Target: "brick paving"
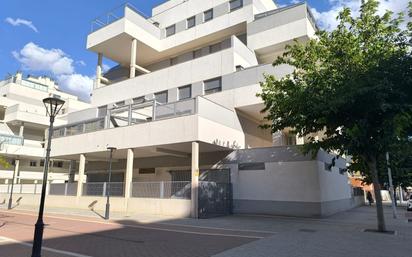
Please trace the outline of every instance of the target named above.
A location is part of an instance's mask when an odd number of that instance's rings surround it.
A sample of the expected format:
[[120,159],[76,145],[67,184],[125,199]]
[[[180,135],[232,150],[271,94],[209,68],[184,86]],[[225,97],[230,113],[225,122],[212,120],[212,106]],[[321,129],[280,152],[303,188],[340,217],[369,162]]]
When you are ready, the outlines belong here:
[[[392,219],[390,206],[385,207],[385,214],[388,229],[397,231],[397,235],[361,232],[365,229],[373,229],[376,225],[375,208],[366,206],[321,219],[238,215],[203,220],[183,219],[173,219],[167,217],[140,215],[125,217],[120,214],[113,216],[113,220],[107,222],[87,211],[55,209],[48,213],[45,220],[48,225],[45,231],[45,246],[55,249],[75,253],[70,255],[45,250],[43,256],[49,257],[62,256],[110,256],[123,257],[158,256],[195,257],[199,256],[232,257],[345,257],[349,256],[360,257],[398,257],[411,256],[412,223],[407,222],[405,208],[399,208],[399,220]],[[18,209],[11,212],[0,211],[0,236],[11,238],[31,244],[36,213],[26,210]],[[30,256],[30,247],[0,240],[0,257]]]
[[[123,221],[119,220],[108,222],[97,219],[73,216],[64,216],[58,217],[49,215],[45,217],[46,226],[44,236],[44,246],[55,249],[88,256],[109,257],[128,257],[134,256],[151,257],[160,256],[183,257],[209,256],[273,234],[230,230],[222,230],[214,228],[201,228],[163,224],[142,224],[131,220]],[[32,213],[14,211],[10,212],[0,211],[0,236],[24,242],[31,243],[36,215]],[[3,242],[0,246],[0,257],[12,257],[28,256],[31,247],[11,242]],[[67,255],[44,251],[45,256],[69,256]]]

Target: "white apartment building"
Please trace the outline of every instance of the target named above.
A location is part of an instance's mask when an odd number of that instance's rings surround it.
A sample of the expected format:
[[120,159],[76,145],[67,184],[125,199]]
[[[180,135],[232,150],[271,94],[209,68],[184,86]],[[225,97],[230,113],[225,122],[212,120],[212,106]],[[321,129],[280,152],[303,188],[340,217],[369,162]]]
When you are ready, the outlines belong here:
[[[52,158],[74,162],[78,175],[71,196],[63,192],[64,185],[48,197],[48,205],[85,208],[90,204],[95,205],[95,210],[103,210],[105,202],[104,197],[108,190],[107,173],[108,147],[116,147],[113,156],[113,173],[110,188],[113,210],[129,212],[142,212],[180,216],[204,217],[227,213],[249,213],[306,216],[322,216],[353,207],[356,203],[346,172],[346,162],[320,151],[315,159],[302,155],[294,145],[304,143],[304,139],[289,134],[287,129],[274,135],[258,127],[263,121],[263,101],[255,95],[260,91],[259,82],[264,79],[263,74],[273,74],[279,79],[294,70],[286,65],[275,67],[270,65],[276,57],[282,54],[286,45],[298,40],[303,42],[315,36],[316,27],[314,19],[305,3],[280,8],[271,0],[169,0],[153,8],[151,17],[146,17],[130,5],[124,5],[93,21],[92,31],[87,38],[87,49],[96,53],[97,61],[95,86],[91,98],[90,108],[66,114],[67,123],[56,128],[52,142]],[[119,64],[103,74],[102,64],[105,57]]]
[[[44,151],[45,130],[49,125],[49,119],[46,115],[46,110],[41,99],[51,96],[62,98],[66,101],[66,105],[60,114],[56,119],[56,125],[62,125],[67,122],[66,118],[68,112],[89,108],[90,104],[80,101],[76,96],[60,91],[56,83],[51,78],[39,76],[41,77],[28,76],[24,78],[22,73],[18,73],[0,82],[0,155],[4,158],[11,164],[9,168],[0,167],[0,183],[5,184],[10,184],[13,177],[13,171],[16,184],[40,184],[43,176],[44,161],[45,149]],[[63,182],[69,179],[69,175],[67,169],[70,163],[64,160],[54,159],[50,166],[51,172],[49,178],[49,182]]]

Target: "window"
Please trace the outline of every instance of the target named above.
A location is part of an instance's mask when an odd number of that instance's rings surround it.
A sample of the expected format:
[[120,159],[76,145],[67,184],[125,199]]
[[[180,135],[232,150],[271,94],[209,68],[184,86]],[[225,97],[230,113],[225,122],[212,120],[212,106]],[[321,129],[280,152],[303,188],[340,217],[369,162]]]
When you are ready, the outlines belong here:
[[202,56],[202,49],[198,49],[194,51],[193,52],[193,59],[194,59],[198,58]]
[[231,12],[243,7],[243,0],[233,0],[229,2],[230,10]]
[[44,167],[45,161],[43,158],[41,161],[40,159],[40,166],[43,167]]
[[261,162],[256,162],[258,163],[239,163],[238,166],[238,170],[265,170],[265,163]]
[[191,85],[187,85],[187,86],[180,87],[178,88],[179,100],[187,99],[191,98]]
[[205,94],[209,94],[222,91],[221,90],[221,77],[205,81],[204,82],[204,92]]
[[204,12],[204,22],[206,22],[213,19],[213,9],[210,9]]
[[62,168],[63,166],[63,162],[61,161],[54,161],[53,163],[53,167],[55,167]]
[[107,105],[103,106],[98,107],[98,117],[105,117],[107,114]]
[[116,107],[120,107],[125,105],[125,101],[120,101],[115,103]]
[[178,58],[176,57],[172,58],[170,60],[170,65],[172,66],[178,64]]
[[174,35],[176,32],[176,27],[177,26],[173,25],[166,28],[166,37],[168,37]]
[[139,97],[133,98],[133,103],[136,104],[140,104],[145,102],[145,98],[146,97],[143,96]]
[[168,96],[168,92],[166,91],[162,91],[164,92],[159,92],[155,94],[155,100],[159,103],[167,103],[168,101],[167,102]]
[[213,45],[209,46],[209,52],[210,54],[220,51],[222,49],[222,45],[220,41],[219,43],[217,43]]
[[139,174],[155,174],[155,168],[140,168],[139,170]]
[[196,25],[196,21],[195,16],[188,18],[187,21],[187,29],[194,27]]
[[31,160],[30,163],[30,167],[36,167],[37,165],[37,161],[35,161]]

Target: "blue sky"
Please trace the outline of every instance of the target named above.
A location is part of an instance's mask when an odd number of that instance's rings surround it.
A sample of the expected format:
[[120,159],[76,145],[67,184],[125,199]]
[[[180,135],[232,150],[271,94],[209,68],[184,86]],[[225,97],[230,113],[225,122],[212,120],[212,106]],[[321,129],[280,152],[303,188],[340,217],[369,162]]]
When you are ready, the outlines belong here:
[[[115,0],[72,0],[68,1],[54,0],[1,0],[0,7],[0,78],[6,77],[8,73],[14,74],[17,70],[23,70],[24,74],[47,75],[57,78],[61,85],[62,90],[74,92],[86,99],[90,88],[90,82],[94,75],[97,58],[95,53],[90,52],[85,49],[87,35],[90,31],[92,20],[97,17],[120,5],[122,2]],[[361,0],[308,0],[309,4],[313,9],[315,15],[323,27],[328,28],[333,27],[333,21],[338,9],[345,5],[355,8]],[[152,7],[165,0],[132,0],[128,1],[145,14],[150,15]],[[408,0],[382,0],[391,9],[403,8]],[[293,0],[277,0],[278,5],[286,5],[299,1]],[[52,62],[51,66],[46,61]]]

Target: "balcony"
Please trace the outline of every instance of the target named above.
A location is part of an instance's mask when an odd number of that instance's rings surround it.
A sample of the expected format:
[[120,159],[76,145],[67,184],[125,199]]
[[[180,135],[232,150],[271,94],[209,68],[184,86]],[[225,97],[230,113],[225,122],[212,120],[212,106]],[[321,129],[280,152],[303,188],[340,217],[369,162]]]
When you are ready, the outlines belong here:
[[202,142],[213,145],[211,149],[227,149],[244,147],[245,139],[236,112],[213,102],[201,96],[195,98],[166,104],[150,102],[122,106],[109,110],[107,116],[85,121],[56,128],[53,141],[52,157],[70,158],[77,154],[105,154],[107,145],[115,146],[120,150],[135,148],[140,148],[150,154],[158,147],[175,144],[186,144],[185,147],[194,141]]
[[23,137],[12,135],[4,134],[0,134],[0,145],[6,144],[10,145],[14,145],[21,146],[23,145],[24,141]]

